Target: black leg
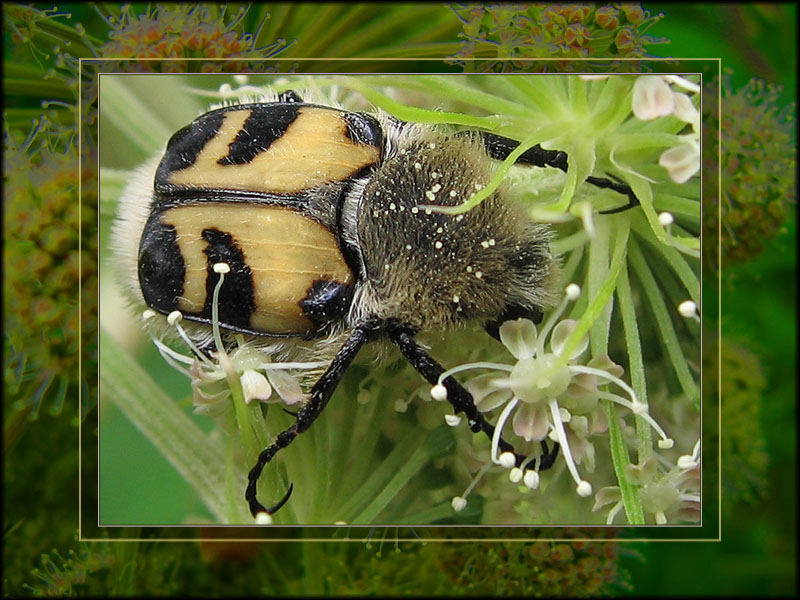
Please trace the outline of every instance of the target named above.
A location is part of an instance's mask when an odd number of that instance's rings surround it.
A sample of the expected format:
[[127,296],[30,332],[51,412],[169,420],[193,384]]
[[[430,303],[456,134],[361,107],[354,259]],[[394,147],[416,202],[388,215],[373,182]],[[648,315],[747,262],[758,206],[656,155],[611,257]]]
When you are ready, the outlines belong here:
[[[566,152],[554,150],[544,150],[540,145],[536,145],[523,153],[517,160],[518,164],[540,167],[554,167],[566,172],[568,167],[568,158]],[[617,178],[610,176],[614,181],[610,179],[588,176],[586,182],[603,189],[610,189],[628,197],[628,205],[600,212],[600,214],[611,214],[621,212],[639,205],[639,201],[629,186]],[[481,132],[481,136],[488,154],[493,158],[503,160],[515,149],[519,146],[519,142],[514,140],[486,132]]]
[[[398,347],[403,355],[422,376],[432,385],[436,385],[440,375],[444,372],[444,368],[440,365],[414,340],[412,331],[398,326],[389,329],[389,337]],[[473,432],[483,431],[491,440],[494,433],[494,426],[487,422],[475,405],[470,393],[451,376],[446,378],[442,382],[448,392],[448,400],[456,412],[463,412],[467,417],[470,427]],[[543,454],[539,459],[539,470],[544,470],[552,466],[558,453],[559,445],[555,444],[553,450],[549,450],[546,442],[542,441]],[[512,452],[515,456],[515,463],[518,468],[524,461],[526,457],[515,452],[513,446],[501,438],[498,445],[502,452]]]
[[[566,152],[554,150],[545,150],[538,144],[525,151],[517,160],[517,163],[539,167],[554,167],[566,172],[568,164],[568,158]],[[514,140],[486,132],[480,132],[488,154],[493,158],[503,160],[519,146],[519,142]]]
[[345,371],[374,330],[374,324],[367,324],[353,330],[351,334],[325,372],[312,388],[310,400],[297,412],[297,420],[288,428],[277,436],[275,442],[260,453],[257,462],[248,474],[248,484],[245,496],[251,512],[254,517],[261,511],[272,515],[286,503],[294,487],[290,485],[289,490],[279,502],[270,508],[265,508],[257,499],[257,483],[264,468],[279,450],[289,445],[297,435],[307,430],[324,409],[339,383]]
[[600,188],[610,189],[616,192],[627,196],[629,200],[627,205],[599,212],[602,214],[612,214],[624,211],[639,205],[640,203],[638,199],[628,185],[612,175],[609,176],[617,181],[612,181],[608,179],[595,177],[591,176],[587,177],[587,182]]

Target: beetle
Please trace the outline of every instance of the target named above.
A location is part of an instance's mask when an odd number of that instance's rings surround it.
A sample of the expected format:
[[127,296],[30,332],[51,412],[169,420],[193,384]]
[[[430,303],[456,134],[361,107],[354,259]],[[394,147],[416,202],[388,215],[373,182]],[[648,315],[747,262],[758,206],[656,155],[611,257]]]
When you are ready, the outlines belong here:
[[[226,335],[307,340],[333,348],[333,356],[291,425],[260,453],[249,474],[245,497],[253,517],[274,514],[290,498],[292,485],[278,503],[266,508],[257,498],[257,483],[265,466],[319,417],[358,351],[370,341],[387,338],[430,385],[436,385],[444,369],[414,338],[418,333],[480,320],[495,339],[502,321],[524,317],[540,323],[543,310],[554,302],[559,267],[550,250],[552,232],[547,224],[531,222],[503,184],[475,208],[457,215],[436,211],[435,206],[458,206],[490,181],[495,160],[506,158],[520,143],[488,132],[457,131],[402,121],[385,114],[372,114],[307,102],[295,91],[286,91],[269,100],[218,107],[200,116],[172,136],[147,188],[125,193],[115,231],[126,240],[131,289],[139,302],[166,316],[176,311],[201,329],[217,324]],[[469,392],[451,376],[442,382],[455,413],[465,413],[471,430],[492,437],[495,429],[477,409]],[[535,146],[520,155],[517,164],[568,170],[567,153]],[[639,204],[634,194],[622,181],[591,176],[587,182],[628,196],[628,204],[604,213],[619,212]],[[549,469],[558,454],[558,444],[551,448],[543,441],[537,469]],[[501,438],[500,450],[513,453],[518,468],[526,459]],[[219,263],[224,263],[227,273],[215,299]]]

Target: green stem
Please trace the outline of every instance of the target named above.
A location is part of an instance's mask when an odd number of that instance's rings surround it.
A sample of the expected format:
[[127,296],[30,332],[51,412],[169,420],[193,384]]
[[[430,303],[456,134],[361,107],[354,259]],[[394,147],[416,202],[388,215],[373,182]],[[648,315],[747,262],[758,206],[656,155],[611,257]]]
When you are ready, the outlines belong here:
[[[586,292],[589,298],[594,298],[602,285],[608,279],[609,261],[609,244],[611,237],[611,224],[608,218],[597,217],[595,221],[596,232],[589,246],[588,265]],[[608,341],[611,315],[613,308],[613,295],[611,295],[608,302],[602,307],[600,313],[591,326],[590,333],[591,352],[592,356],[601,356],[608,353]]]
[[260,448],[255,436],[247,405],[244,398],[243,391],[240,378],[228,356],[224,353],[217,353],[217,360],[222,367],[225,373],[228,386],[231,392],[238,429],[242,438],[246,456],[249,461],[253,462],[258,455]]
[[155,111],[149,109],[139,100],[125,86],[121,77],[111,76],[102,77],[100,98],[104,116],[119,129],[121,139],[141,150],[147,156],[163,145],[165,139],[169,139],[172,132],[163,122]]
[[[345,519],[354,524],[371,524],[375,518],[398,494],[407,483],[431,459],[445,453],[454,441],[452,433],[447,426],[441,426],[429,434],[421,431],[397,446],[365,482],[351,500],[342,507],[341,512]],[[409,448],[413,450],[409,456]]]
[[697,387],[684,356],[668,310],[655,278],[637,243],[632,239],[630,246],[630,260],[650,305],[653,319],[657,326],[676,375],[684,392],[690,399],[695,400],[699,395]]
[[[691,299],[698,306],[700,306],[700,287],[699,276],[688,263],[686,258],[673,247],[661,244],[654,240],[649,233],[649,229],[642,216],[638,215],[632,221],[633,230],[638,234],[638,236],[649,244],[667,264],[679,279],[685,288]],[[699,260],[694,263],[699,267]]]
[[[621,269],[616,290],[621,314],[629,364],[629,369],[632,387],[637,396],[638,400],[646,405],[648,404],[645,371],[640,338],[627,267]],[[638,415],[635,420],[637,429],[638,447],[638,461],[640,465],[652,452],[652,437],[649,424]]]
[[615,473],[618,481],[623,503],[629,523],[633,525],[643,525],[645,521],[637,489],[627,478],[625,474],[625,466],[631,463],[626,443],[616,416],[616,409],[613,402],[605,402],[609,428],[610,446]]
[[[208,436],[175,404],[137,363],[115,341],[102,327],[99,335],[101,348],[99,368],[101,389],[105,398],[115,403],[194,489],[213,515],[223,524],[229,515],[225,492],[226,482],[224,451],[219,443]],[[243,487],[245,479],[244,473],[238,470],[234,475]]]
[[580,341],[587,333],[613,295],[618,275],[625,257],[630,228],[629,216],[625,213],[614,216],[614,228],[616,233],[614,248],[606,279],[598,289],[595,297],[590,299],[588,307],[578,321],[577,325],[565,343],[560,359],[566,365],[567,357],[571,356]]

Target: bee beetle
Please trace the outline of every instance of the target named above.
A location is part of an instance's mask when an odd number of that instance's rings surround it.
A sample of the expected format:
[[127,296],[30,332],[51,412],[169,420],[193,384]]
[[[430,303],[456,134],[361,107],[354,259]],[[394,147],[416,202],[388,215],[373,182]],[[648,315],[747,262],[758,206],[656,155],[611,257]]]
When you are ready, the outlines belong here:
[[[273,101],[225,106],[202,115],[173,135],[134,216],[120,219],[117,230],[135,231],[137,245],[130,257],[134,294],[152,310],[167,315],[177,311],[202,329],[218,323],[224,334],[307,340],[336,345],[334,355],[290,426],[262,451],[250,472],[245,497],[253,516],[274,513],[290,498],[292,485],[278,503],[266,509],[257,499],[257,482],[266,464],[319,417],[351,362],[367,341],[388,339],[432,386],[445,370],[415,339],[416,333],[478,320],[494,338],[502,321],[524,317],[540,323],[543,309],[553,303],[559,268],[550,251],[551,229],[545,224],[531,222],[502,185],[484,201],[464,214],[445,214],[434,207],[459,205],[488,183],[493,173],[493,159],[504,159],[519,143],[487,132],[455,131],[305,102],[295,91],[280,93]],[[469,392],[451,376],[442,382],[455,413],[465,413],[471,430],[492,437],[494,428],[477,409]],[[567,154],[535,146],[520,156],[518,163],[567,170]],[[607,213],[629,208],[638,202],[629,187],[620,182],[591,176],[589,183],[628,195],[628,204]],[[538,469],[551,467],[559,449],[543,443]],[[220,277],[214,266],[225,262],[227,274],[216,298],[213,293]],[[501,451],[514,452],[512,445],[500,439]],[[526,459],[515,453],[517,467]]]

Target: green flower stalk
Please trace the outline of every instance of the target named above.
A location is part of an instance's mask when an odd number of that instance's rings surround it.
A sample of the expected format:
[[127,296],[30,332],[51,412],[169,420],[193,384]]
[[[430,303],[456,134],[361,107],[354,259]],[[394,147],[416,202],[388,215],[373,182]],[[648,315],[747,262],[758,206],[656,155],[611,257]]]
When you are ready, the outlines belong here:
[[[700,500],[688,475],[699,456],[698,373],[690,366],[699,363],[699,155],[694,153],[699,135],[699,87],[691,78],[676,76],[576,76],[494,77],[458,76],[415,76],[250,78],[225,81],[216,94],[230,99],[251,98],[265,82],[271,90],[312,90],[322,103],[362,110],[370,104],[401,119],[486,130],[521,141],[519,153],[536,144],[568,152],[568,170],[513,166],[514,155],[497,166],[494,177],[453,212],[468,211],[499,185],[510,185],[533,220],[549,224],[558,236],[553,245],[567,298],[538,328],[528,321],[510,321],[500,326],[500,345],[473,330],[424,337],[435,355],[469,388],[478,406],[507,440],[530,459],[517,469],[498,449],[498,440],[475,435],[444,405],[441,386],[430,389],[403,363],[384,360],[377,367],[357,360],[322,417],[266,468],[260,494],[279,498],[287,486],[285,473],[302,492],[275,515],[275,523],[420,524],[441,522],[493,524],[618,523],[693,522]],[[216,514],[232,523],[242,512],[243,475],[258,452],[292,421],[280,408],[301,401],[322,366],[285,358],[264,345],[252,348],[244,339],[206,355],[189,349],[176,328],[168,336],[155,335],[160,352],[193,380],[194,408],[219,422],[226,437],[207,437],[207,446],[230,458],[223,496],[234,504]],[[588,177],[614,177],[630,185],[641,205],[617,214],[599,214],[625,204],[624,195],[585,182]],[[553,469],[538,471],[542,440],[562,448]],[[113,117],[134,134],[142,114],[124,114],[124,103],[111,103],[123,112]],[[471,379],[461,372],[469,368],[492,369]],[[156,435],[183,437],[187,432],[162,430]],[[174,455],[176,466],[191,462],[193,457]],[[216,495],[218,491],[198,489],[200,496]],[[112,93],[125,93],[123,87],[107,86]],[[646,464],[648,477],[636,475]],[[161,314],[147,322],[165,321]]]

